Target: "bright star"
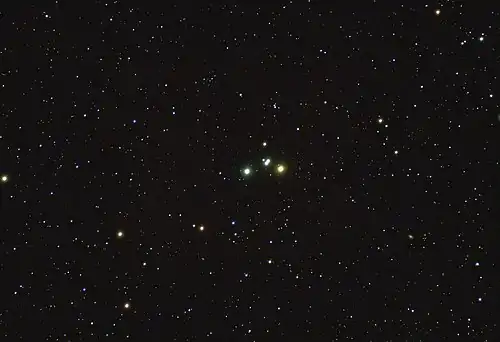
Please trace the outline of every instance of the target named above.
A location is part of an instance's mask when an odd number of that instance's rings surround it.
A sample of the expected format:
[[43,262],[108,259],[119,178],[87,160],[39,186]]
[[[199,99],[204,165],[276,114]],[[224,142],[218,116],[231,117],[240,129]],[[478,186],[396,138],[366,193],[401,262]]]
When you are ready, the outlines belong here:
[[118,238],[122,238],[124,236],[124,232],[120,230],[120,231],[117,232],[117,236]]
[[250,176],[252,172],[252,169],[250,167],[246,167],[242,170],[242,174],[246,177]]
[[124,304],[124,308],[127,309],[131,308],[130,307],[130,302],[129,304],[128,302]]
[[268,157],[267,159],[263,159],[263,162],[265,166],[268,166],[271,162],[271,161]]
[[286,170],[286,167],[282,164],[278,164],[276,168],[276,172],[279,174],[283,174]]
[[436,9],[435,11],[435,15],[439,16],[441,12],[441,10],[440,9]]
[[203,225],[202,224],[199,228],[200,231],[204,231],[204,229],[205,229]]
[[6,175],[2,175],[0,179],[1,179],[1,182],[6,183],[8,180],[8,176]]

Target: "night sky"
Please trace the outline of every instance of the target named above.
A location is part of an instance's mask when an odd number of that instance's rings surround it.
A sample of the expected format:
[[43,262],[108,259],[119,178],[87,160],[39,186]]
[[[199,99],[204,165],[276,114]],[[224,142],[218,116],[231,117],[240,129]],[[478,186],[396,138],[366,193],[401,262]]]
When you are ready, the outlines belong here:
[[403,2],[299,1],[277,4],[203,4],[186,1],[149,4],[103,1],[16,3],[0,13],[0,282],[0,341],[7,341],[366,341],[499,341],[500,290],[499,249],[500,132],[499,33],[500,12],[480,1]]

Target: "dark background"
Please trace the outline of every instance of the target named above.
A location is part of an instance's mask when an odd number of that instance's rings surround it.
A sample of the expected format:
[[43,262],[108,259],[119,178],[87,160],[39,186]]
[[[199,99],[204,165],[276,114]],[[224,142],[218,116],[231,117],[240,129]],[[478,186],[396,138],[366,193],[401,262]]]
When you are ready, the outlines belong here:
[[[419,3],[295,1],[278,5],[208,4],[157,2],[156,7],[115,1],[56,2],[32,5],[19,2],[0,12],[0,172],[10,179],[1,185],[0,254],[0,340],[10,341],[498,341],[499,294],[498,245],[499,117],[498,10],[476,2]],[[286,174],[270,175],[262,166],[262,157],[288,165]],[[243,179],[240,170],[251,164],[253,175]]]

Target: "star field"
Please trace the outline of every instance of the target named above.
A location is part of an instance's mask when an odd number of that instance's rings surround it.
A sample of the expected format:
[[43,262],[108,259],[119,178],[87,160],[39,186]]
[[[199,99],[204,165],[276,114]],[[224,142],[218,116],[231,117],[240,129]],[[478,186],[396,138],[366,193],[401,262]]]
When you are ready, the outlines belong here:
[[159,2],[155,5],[102,0],[87,2],[52,1],[0,10],[0,277],[2,284],[0,315],[0,341],[499,341],[500,285],[499,259],[500,110],[498,70],[500,9],[478,2],[448,1],[421,3],[291,1],[279,4],[207,4]]

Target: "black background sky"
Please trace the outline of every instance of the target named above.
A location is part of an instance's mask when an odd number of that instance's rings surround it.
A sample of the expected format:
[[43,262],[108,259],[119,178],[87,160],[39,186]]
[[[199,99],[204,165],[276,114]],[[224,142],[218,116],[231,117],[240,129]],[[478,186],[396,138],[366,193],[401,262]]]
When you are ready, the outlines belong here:
[[[498,200],[499,168],[499,11],[478,1],[408,2],[351,2],[295,1],[277,5],[207,4],[159,2],[155,6],[106,1],[79,2],[57,1],[0,11],[0,173],[6,177],[1,185],[0,256],[0,329],[2,341],[491,341],[499,340]],[[287,168],[282,174],[275,172],[280,163]],[[261,159],[271,158],[266,168]]]

